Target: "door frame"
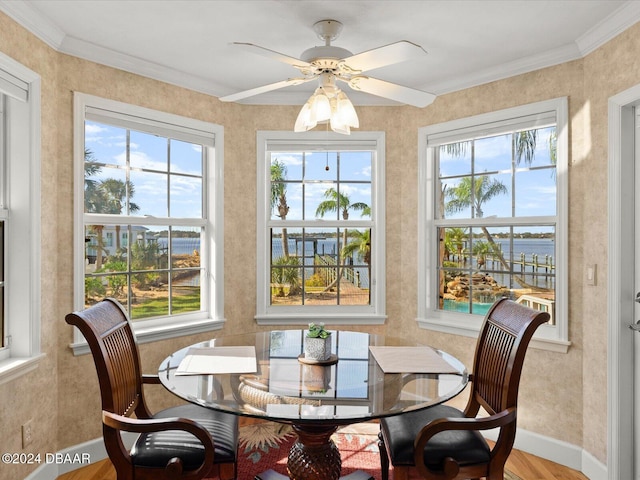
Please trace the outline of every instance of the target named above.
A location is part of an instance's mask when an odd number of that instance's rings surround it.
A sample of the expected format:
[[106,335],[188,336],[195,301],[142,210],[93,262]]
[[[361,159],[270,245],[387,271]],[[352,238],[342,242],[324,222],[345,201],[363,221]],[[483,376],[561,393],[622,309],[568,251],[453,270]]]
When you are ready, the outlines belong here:
[[634,201],[634,105],[640,101],[640,84],[609,98],[608,107],[608,213],[609,217],[607,315],[608,319],[607,388],[608,395],[607,418],[607,462],[608,480],[634,477],[634,422],[629,420],[633,415],[634,395],[633,391],[634,375],[634,338],[627,325],[634,321],[634,262],[628,260],[634,257],[634,208],[628,208]]

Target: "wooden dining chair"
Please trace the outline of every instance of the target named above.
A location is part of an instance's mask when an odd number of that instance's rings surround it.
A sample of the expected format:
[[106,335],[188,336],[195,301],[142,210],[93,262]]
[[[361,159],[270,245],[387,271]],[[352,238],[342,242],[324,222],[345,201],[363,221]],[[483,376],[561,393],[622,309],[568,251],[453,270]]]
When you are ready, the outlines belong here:
[[[503,480],[505,462],[511,451],[515,440],[518,388],[527,346],[536,329],[551,318],[548,313],[535,310],[507,299],[502,299],[495,302],[487,313],[477,342],[472,373],[469,378],[471,387],[470,397],[464,411],[445,405],[440,405],[387,418],[380,420],[379,445],[383,480],[388,480],[390,462],[394,469],[394,480],[407,480],[410,468],[416,468],[422,477],[429,480],[449,480],[474,479],[485,477],[489,480]],[[498,439],[492,449],[479,432],[499,427]],[[478,416],[481,407],[488,415]]]
[[[230,480],[236,478],[236,469],[238,434],[238,422],[236,416],[189,404],[171,408],[152,414],[146,406],[143,393],[143,384],[160,384],[158,375],[141,375],[139,353],[135,337],[124,308],[115,299],[106,299],[85,310],[68,314],[65,319],[68,324],[76,326],[85,337],[91,349],[99,380],[102,403],[103,438],[108,455],[116,470],[118,480],[172,479],[193,480],[218,476],[221,480]],[[121,436],[123,431],[140,434],[130,450],[125,447]]]

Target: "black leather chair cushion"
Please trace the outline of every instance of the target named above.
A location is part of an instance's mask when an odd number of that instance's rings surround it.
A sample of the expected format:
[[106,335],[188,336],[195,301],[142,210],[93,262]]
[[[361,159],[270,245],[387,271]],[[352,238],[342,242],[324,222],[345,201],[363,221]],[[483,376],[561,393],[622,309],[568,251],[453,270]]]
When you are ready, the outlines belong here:
[[[185,431],[171,430],[162,432],[156,432],[148,434],[141,434],[132,449],[131,454],[134,465],[148,467],[164,467],[171,458],[177,457],[181,459],[185,470],[197,469],[202,463],[204,458],[204,448],[196,437]],[[153,418],[164,418],[179,417],[188,418],[195,421],[207,429],[213,437],[215,449],[214,464],[236,462],[236,450],[238,431],[238,421],[235,415],[227,414],[195,405],[183,405],[158,412]]]
[[[381,419],[381,432],[388,449],[392,465],[399,466],[414,466],[414,441],[421,429],[430,422],[436,419],[447,417],[465,418],[463,413],[456,409],[445,405],[440,405],[429,408]],[[462,466],[488,462],[490,458],[490,447],[481,435],[475,431],[447,431],[436,434],[428,443],[425,448],[424,456],[427,467],[435,471],[442,470],[442,463],[445,457],[452,457]]]

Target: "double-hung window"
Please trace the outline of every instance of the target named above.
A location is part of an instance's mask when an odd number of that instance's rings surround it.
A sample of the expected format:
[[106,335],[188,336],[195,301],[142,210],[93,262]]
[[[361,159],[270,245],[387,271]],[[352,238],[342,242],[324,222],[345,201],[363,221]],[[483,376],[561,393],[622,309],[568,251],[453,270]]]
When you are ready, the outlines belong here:
[[40,350],[40,128],[40,80],[39,75],[0,53],[0,383],[10,380],[36,367],[38,361],[42,356]]
[[544,341],[544,347],[563,351],[568,347],[567,327],[567,101],[563,98],[518,107],[422,128],[420,132],[420,227],[419,322],[421,326],[451,333],[475,335],[487,310],[494,301],[504,296],[551,314],[551,320],[538,330],[536,338]]
[[384,279],[384,134],[379,132],[355,132],[348,137],[324,132],[293,133],[264,131],[257,135],[258,186],[257,269],[257,323],[303,323],[318,321],[336,324],[383,323],[385,318]]
[[76,307],[84,308],[107,296],[116,298],[125,306],[139,338],[151,340],[174,334],[211,330],[222,316],[221,276],[222,240],[221,230],[222,194],[222,128],[216,125],[81,94],[76,94]]

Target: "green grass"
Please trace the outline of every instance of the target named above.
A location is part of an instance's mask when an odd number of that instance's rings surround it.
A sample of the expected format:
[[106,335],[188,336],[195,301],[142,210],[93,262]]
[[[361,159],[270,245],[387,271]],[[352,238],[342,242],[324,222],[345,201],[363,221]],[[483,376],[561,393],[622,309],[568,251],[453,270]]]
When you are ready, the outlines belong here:
[[[160,316],[167,316],[169,309],[168,298],[163,298],[150,299],[142,302],[140,304],[132,305],[131,312],[132,319],[141,319]],[[200,295],[199,292],[196,293],[178,296],[173,298],[172,305],[172,314],[194,312],[200,310]]]

